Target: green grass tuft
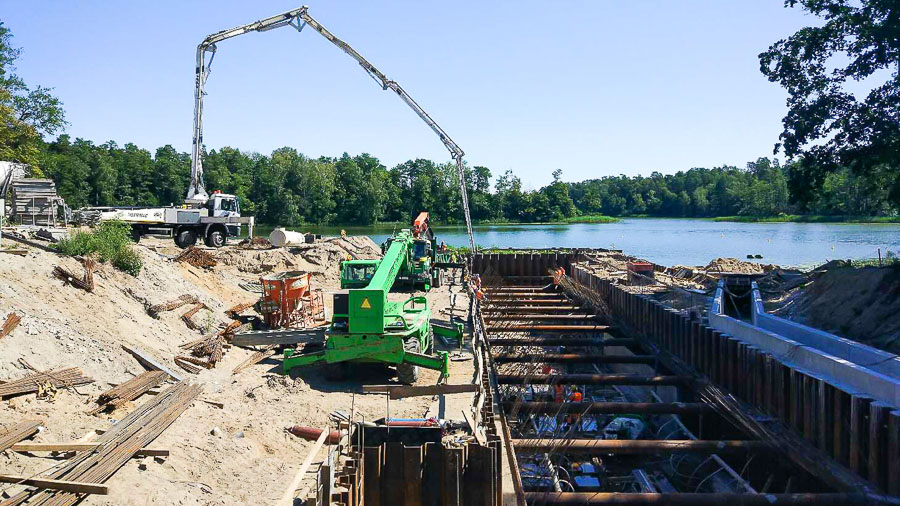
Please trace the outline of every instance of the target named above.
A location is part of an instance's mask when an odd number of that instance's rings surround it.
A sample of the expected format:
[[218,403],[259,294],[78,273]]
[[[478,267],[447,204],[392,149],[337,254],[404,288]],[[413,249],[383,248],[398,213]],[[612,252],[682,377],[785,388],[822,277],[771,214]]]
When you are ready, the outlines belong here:
[[77,232],[69,238],[61,240],[55,247],[62,254],[74,256],[87,256],[96,255],[100,261],[109,262],[116,268],[134,276],[139,274],[143,266],[141,258],[132,246],[131,231],[130,225],[117,221],[108,221],[102,223],[91,232]]

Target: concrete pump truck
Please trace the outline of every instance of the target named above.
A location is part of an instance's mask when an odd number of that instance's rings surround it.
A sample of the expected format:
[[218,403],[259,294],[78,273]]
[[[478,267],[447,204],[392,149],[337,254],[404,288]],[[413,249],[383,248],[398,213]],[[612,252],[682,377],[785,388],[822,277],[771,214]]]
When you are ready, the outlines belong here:
[[[343,372],[350,361],[378,362],[396,364],[401,381],[409,383],[415,381],[419,366],[438,370],[446,377],[448,370],[447,354],[433,355],[433,329],[430,322],[431,315],[426,297],[414,296],[398,302],[388,300],[388,294],[398,279],[409,278],[423,282],[427,290],[433,283],[433,237],[430,242],[420,237],[427,226],[427,216],[419,216],[412,230],[404,230],[392,237],[383,248],[383,257],[380,261],[358,266],[363,271],[354,288],[334,295],[333,319],[320,349],[285,350],[283,368],[285,372],[296,366],[325,362],[334,371]],[[464,152],[409,94],[396,82],[391,80],[348,44],[334,35],[309,15],[307,5],[284,13],[210,35],[197,48],[194,132],[192,159],[192,185],[188,192],[188,201],[204,198],[202,175],[202,126],[203,88],[219,41],[254,31],[261,32],[289,25],[299,32],[308,26],[355,60],[383,90],[391,90],[436,133],[456,163],[460,194],[470,246],[475,249],[466,189]],[[351,285],[349,273],[357,270],[351,268],[342,284]]]

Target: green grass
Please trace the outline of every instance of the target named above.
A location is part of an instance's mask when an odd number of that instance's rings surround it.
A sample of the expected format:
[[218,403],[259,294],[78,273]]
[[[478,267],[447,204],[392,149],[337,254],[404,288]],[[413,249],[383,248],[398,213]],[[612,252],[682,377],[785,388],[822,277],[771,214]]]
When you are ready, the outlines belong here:
[[712,221],[720,222],[771,223],[785,223],[789,222],[806,223],[900,223],[900,216],[842,216],[820,215],[791,215],[786,214],[775,216],[728,216],[711,218]]
[[108,221],[102,223],[90,232],[77,232],[69,238],[62,240],[54,246],[62,254],[74,256],[90,256],[95,255],[100,261],[109,262],[116,268],[134,276],[138,275],[142,268],[142,260],[132,246],[131,231],[130,225],[117,221]]

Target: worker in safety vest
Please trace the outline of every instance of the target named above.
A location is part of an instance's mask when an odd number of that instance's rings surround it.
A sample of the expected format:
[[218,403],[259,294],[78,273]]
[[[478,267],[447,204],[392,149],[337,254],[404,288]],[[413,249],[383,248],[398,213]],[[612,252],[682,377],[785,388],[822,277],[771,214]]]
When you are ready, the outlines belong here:
[[554,400],[558,403],[562,403],[565,398],[565,387],[562,385],[555,385],[554,392]]
[[554,271],[553,280],[554,285],[559,285],[561,279],[565,276],[565,272],[563,267],[560,267]]
[[571,402],[582,402],[583,400],[583,396],[582,392],[577,388],[579,387],[572,387],[572,389],[568,399]]

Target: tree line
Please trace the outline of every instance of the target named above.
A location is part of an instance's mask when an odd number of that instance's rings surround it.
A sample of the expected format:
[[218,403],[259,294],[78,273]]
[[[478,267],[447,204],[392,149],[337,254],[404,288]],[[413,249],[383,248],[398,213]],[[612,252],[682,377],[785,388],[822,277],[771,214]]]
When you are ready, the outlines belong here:
[[[673,174],[652,173],[648,176],[610,176],[573,183],[562,181],[562,170],[553,171],[553,182],[538,189],[528,189],[510,169],[496,176],[485,166],[466,167],[466,180],[472,218],[478,222],[555,222],[599,215],[615,217],[640,215],[666,217],[769,216],[799,213],[865,216],[896,215],[899,204],[891,200],[887,189],[893,172],[887,169],[859,175],[848,169],[833,171],[814,191],[794,189],[804,181],[793,178],[797,163],[783,165],[776,159],[761,158],[742,167],[695,168]],[[312,158],[285,146],[267,156],[228,147],[206,153],[204,159],[206,188],[239,196],[243,212],[257,216],[258,222],[291,226],[308,224],[370,225],[381,222],[405,222],[420,211],[429,210],[436,223],[459,223],[463,220],[456,165],[417,158],[388,168],[370,154]],[[151,152],[128,143],[122,148],[112,141],[100,145],[63,135],[42,145],[37,159],[43,173],[55,180],[60,193],[71,206],[151,206],[177,204],[183,201],[190,175],[190,157],[168,145]]]

